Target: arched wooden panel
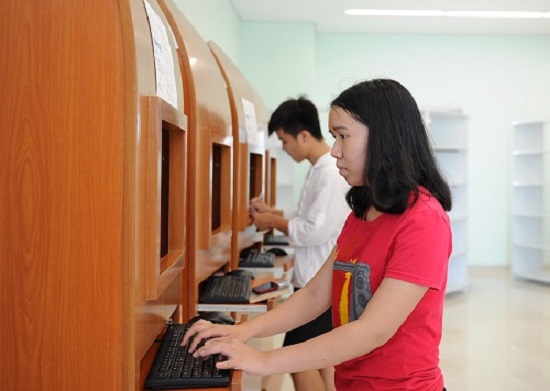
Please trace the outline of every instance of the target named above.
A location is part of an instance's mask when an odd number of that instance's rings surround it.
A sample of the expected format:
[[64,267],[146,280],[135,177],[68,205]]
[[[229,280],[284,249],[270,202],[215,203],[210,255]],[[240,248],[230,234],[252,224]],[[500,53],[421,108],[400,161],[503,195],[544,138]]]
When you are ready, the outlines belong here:
[[[156,183],[148,184],[142,153],[144,132],[158,132],[164,120],[186,137],[181,76],[174,78],[178,107],[167,106],[157,95],[152,40],[143,0],[87,2],[72,0],[57,2],[4,0],[0,14],[0,50],[0,98],[4,106],[0,116],[0,216],[0,294],[2,317],[0,332],[2,343],[0,374],[3,390],[139,390],[139,362],[163,325],[181,301],[181,279],[170,265],[160,266],[160,255],[145,256],[141,246],[149,237],[143,227],[145,215],[156,223],[157,212],[143,212],[148,205],[143,193],[159,191]],[[147,299],[146,272],[152,262],[159,272],[155,279],[154,300]],[[184,227],[176,230],[178,247],[185,248]],[[181,193],[176,210],[185,202],[185,190],[180,188]],[[155,0],[148,3],[158,10]]]
[[234,173],[234,193],[233,205],[234,215],[233,228],[238,234],[233,236],[232,250],[232,267],[238,267],[239,255],[241,250],[263,240],[261,234],[257,232],[249,215],[249,200],[254,197],[266,197],[268,189],[266,181],[268,175],[265,143],[267,135],[267,111],[262,101],[238,68],[216,43],[208,42],[209,46],[216,58],[228,86],[232,112],[233,135],[235,139],[235,166],[239,168]]
[[188,156],[188,185],[189,189],[188,244],[190,261],[188,298],[189,310],[188,316],[194,316],[198,304],[199,284],[220,268],[228,267],[231,258],[233,175],[233,166],[234,140],[231,129],[231,113],[228,93],[225,82],[215,59],[206,43],[173,2],[169,0],[158,0],[174,32],[178,45],[186,94],[186,104],[185,111],[189,119]]

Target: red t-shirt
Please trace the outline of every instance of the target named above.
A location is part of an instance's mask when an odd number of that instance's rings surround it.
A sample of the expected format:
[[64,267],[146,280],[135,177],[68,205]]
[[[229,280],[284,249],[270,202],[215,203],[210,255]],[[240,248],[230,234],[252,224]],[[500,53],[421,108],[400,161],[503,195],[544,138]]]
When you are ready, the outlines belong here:
[[423,391],[441,391],[444,385],[439,363],[439,347],[442,331],[443,304],[447,280],[448,262],[452,250],[450,221],[438,201],[424,188],[420,188],[419,198],[415,204],[399,215],[384,213],[373,221],[368,222],[355,217],[353,213],[347,219],[337,242],[337,252],[333,275],[332,303],[333,313],[333,326],[338,327],[359,318],[384,277],[389,277],[429,287],[428,291],[393,337],[385,344],[366,355],[347,361],[336,366],[335,380],[337,389],[344,391],[392,390]]

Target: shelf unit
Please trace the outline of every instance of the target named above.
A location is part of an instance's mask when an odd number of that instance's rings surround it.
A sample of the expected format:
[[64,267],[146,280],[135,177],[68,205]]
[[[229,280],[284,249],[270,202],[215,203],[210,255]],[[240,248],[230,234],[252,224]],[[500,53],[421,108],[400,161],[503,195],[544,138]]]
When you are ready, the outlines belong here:
[[511,247],[511,261],[513,274],[518,277],[539,282],[550,283],[550,121],[532,121],[513,123],[512,180]]
[[450,258],[447,288],[447,293],[467,291],[468,286],[468,182],[467,178],[468,166],[467,142],[468,142],[467,125],[468,117],[459,111],[449,110],[424,110],[422,114],[431,138],[433,150],[443,173],[446,177],[452,192],[453,200],[453,207],[449,214],[453,237],[453,250]]

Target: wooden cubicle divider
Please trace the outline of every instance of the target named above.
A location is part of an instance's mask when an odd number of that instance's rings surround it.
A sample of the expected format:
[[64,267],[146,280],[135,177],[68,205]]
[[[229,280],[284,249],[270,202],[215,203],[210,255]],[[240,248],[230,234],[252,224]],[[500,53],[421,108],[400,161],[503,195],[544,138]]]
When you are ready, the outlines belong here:
[[231,256],[232,216],[233,166],[234,140],[231,131],[231,110],[225,82],[218,66],[206,43],[172,0],[158,0],[174,32],[181,61],[181,72],[183,76],[186,94],[185,112],[189,118],[188,155],[188,177],[189,201],[187,227],[188,232],[189,280],[189,286],[187,300],[189,304],[188,318],[197,314],[200,284],[220,268],[229,268]]
[[[56,2],[4,0],[0,17],[1,51],[0,98],[4,107],[0,116],[0,293],[2,317],[0,324],[1,353],[0,376],[2,390],[92,390],[113,391],[141,389],[140,362],[167,320],[177,311],[182,297],[181,270],[187,260],[185,227],[186,177],[185,161],[187,132],[182,78],[178,71],[177,55],[164,17],[155,0],[71,1]],[[154,55],[152,35],[160,33],[165,57]],[[169,155],[167,167],[161,164],[163,153]],[[163,62],[165,79],[161,79],[159,61]],[[148,16],[144,4],[150,5]]]
[[274,149],[266,148],[266,179],[267,189],[266,203],[273,208],[277,207],[276,189],[277,171],[277,155]]
[[[241,216],[241,229],[251,229],[246,217],[249,197],[267,193],[269,172],[263,140],[252,142],[246,134],[235,136],[228,85],[210,48],[171,0],[115,0],[104,2],[67,1],[52,4],[31,0],[23,8],[17,0],[4,0],[0,17],[2,59],[0,63],[0,97],[5,107],[0,116],[0,302],[2,309],[0,378],[3,390],[143,390],[143,377],[151,363],[154,342],[168,320],[184,321],[197,313],[199,285],[215,271],[234,267],[233,216]],[[259,98],[238,72],[229,79],[238,99],[244,98],[254,106],[260,129],[266,116],[258,113]],[[233,176],[240,166],[250,169],[250,153],[260,156],[255,176],[240,176],[246,185],[234,183]],[[239,132],[244,131],[242,105],[237,110]],[[243,145],[237,161],[234,157],[236,143]],[[240,376],[235,376],[231,389],[240,388]],[[234,185],[244,191],[234,194]],[[239,203],[231,202],[239,193]]]
[[[233,213],[232,268],[238,268],[239,254],[243,249],[262,241],[262,234],[257,232],[249,213],[249,200],[254,197],[265,197],[266,191],[265,174],[266,176],[265,145],[267,122],[263,111],[259,112],[263,115],[258,118],[258,106],[263,104],[254,90],[238,68],[216,43],[210,41],[208,44],[218,63],[221,71],[227,84],[231,106],[234,143],[234,172]],[[265,122],[258,126],[259,119]]]
[[264,199],[267,205],[272,207],[276,207],[276,191],[277,169],[277,155],[281,150],[279,146],[281,142],[280,142],[275,133],[268,137],[268,125],[271,114],[264,103],[260,96],[256,93],[255,105],[257,122],[258,126],[258,131],[265,134],[265,174],[264,183],[265,192]]

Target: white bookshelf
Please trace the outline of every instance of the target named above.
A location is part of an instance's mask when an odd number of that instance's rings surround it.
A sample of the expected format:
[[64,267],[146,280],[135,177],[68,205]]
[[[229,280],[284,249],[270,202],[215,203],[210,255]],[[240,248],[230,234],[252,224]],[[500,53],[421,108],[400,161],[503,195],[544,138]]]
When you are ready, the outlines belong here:
[[468,163],[467,147],[468,137],[467,125],[468,117],[459,111],[447,110],[424,110],[422,114],[430,135],[433,149],[441,169],[451,188],[453,199],[453,208],[449,213],[453,238],[453,250],[450,258],[447,288],[447,293],[460,292],[466,291],[468,287]]
[[550,121],[533,121],[531,122],[517,122],[513,124],[512,179],[511,248],[511,261],[513,274],[518,277],[540,282],[550,283]]

